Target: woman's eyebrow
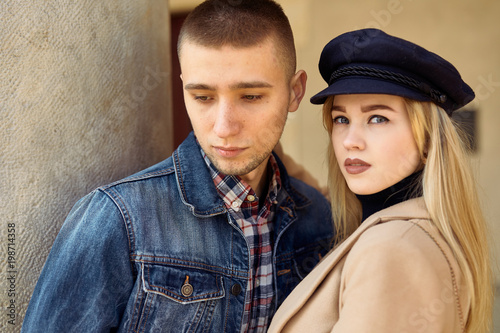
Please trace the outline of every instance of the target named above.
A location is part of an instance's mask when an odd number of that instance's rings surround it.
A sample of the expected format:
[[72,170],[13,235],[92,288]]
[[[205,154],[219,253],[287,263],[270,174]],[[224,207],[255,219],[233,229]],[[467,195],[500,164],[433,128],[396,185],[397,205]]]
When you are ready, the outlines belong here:
[[387,105],[381,104],[374,104],[372,105],[362,106],[361,109],[362,112],[367,112],[375,110],[382,110],[395,111],[393,108]]

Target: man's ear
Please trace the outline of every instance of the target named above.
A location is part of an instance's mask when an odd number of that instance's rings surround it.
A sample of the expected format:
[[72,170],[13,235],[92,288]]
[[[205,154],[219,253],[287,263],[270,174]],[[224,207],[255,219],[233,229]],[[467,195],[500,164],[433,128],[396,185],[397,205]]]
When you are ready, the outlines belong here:
[[295,112],[298,108],[305,94],[306,88],[307,77],[307,73],[303,70],[299,70],[292,78],[290,82],[291,87],[290,98],[289,108],[288,112]]

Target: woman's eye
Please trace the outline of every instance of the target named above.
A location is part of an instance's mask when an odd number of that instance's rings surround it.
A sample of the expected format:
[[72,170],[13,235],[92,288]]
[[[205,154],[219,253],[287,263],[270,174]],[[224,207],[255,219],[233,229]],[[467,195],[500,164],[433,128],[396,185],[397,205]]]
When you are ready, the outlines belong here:
[[387,122],[389,121],[386,117],[375,115],[370,118],[369,123],[376,123],[374,124]]
[[349,122],[347,118],[343,116],[338,116],[333,119],[333,123],[336,124],[348,124]]

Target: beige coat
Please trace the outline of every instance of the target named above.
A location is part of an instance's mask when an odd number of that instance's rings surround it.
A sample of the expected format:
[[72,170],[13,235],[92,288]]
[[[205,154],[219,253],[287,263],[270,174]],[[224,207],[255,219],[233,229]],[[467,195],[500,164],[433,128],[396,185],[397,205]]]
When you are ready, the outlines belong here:
[[448,245],[431,223],[422,198],[417,198],[392,206],[371,216],[345,241],[325,257],[322,261],[293,291],[278,310],[269,329],[268,333],[281,332],[319,333],[326,332],[382,333],[439,332],[462,332],[468,314],[470,298],[463,284],[463,278],[457,263]]

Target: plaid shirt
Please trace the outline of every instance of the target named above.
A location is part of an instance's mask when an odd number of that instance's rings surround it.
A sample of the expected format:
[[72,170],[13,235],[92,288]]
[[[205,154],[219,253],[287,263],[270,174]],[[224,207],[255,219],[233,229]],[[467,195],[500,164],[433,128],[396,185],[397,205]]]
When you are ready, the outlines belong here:
[[215,168],[202,149],[202,154],[211,173],[212,178],[220,196],[224,201],[232,217],[236,220],[246,239],[250,250],[250,277],[248,281],[241,333],[251,333],[266,332],[272,314],[274,294],[272,257],[273,243],[273,221],[277,200],[277,194],[281,186],[280,172],[274,156],[270,155],[269,164],[272,176],[266,198],[259,210],[259,200],[252,188],[237,176],[228,176],[221,173]]

